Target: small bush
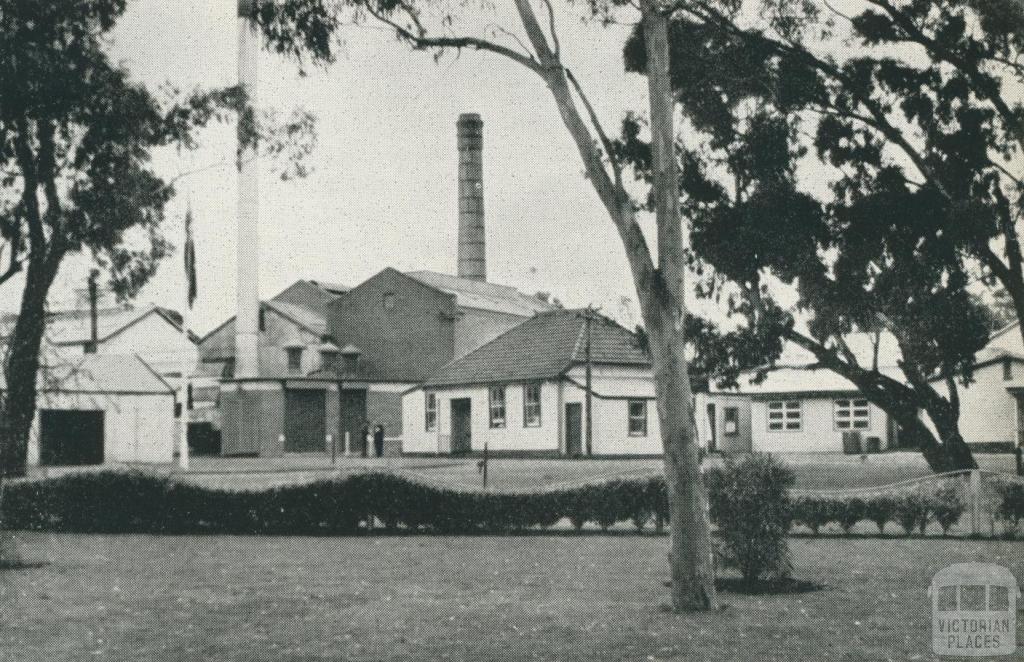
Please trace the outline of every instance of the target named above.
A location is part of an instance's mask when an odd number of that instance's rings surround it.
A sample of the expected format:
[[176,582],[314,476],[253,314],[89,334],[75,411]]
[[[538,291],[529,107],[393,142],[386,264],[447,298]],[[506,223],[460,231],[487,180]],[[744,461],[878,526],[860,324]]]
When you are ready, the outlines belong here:
[[864,513],[864,517],[877,525],[880,535],[884,535],[884,529],[886,524],[894,519],[896,511],[896,500],[889,496],[882,495],[869,498],[865,503]]
[[948,536],[949,529],[959,521],[966,509],[966,505],[961,498],[954,483],[946,483],[939,488],[927,500],[928,509],[935,520],[941,526],[944,536]]
[[919,529],[922,534],[930,518],[929,504],[925,497],[915,491],[899,496],[896,500],[896,506],[894,515],[896,520],[903,528],[908,535],[912,535],[915,529]]
[[840,508],[837,508],[838,513],[836,521],[843,530],[846,535],[850,534],[852,528],[863,519],[865,518],[866,509],[866,505],[864,501],[856,497],[841,502]]
[[792,516],[792,506],[787,492],[795,480],[792,471],[778,460],[769,455],[752,455],[737,463],[731,459],[708,481],[712,520],[718,527],[722,543],[723,561],[729,566],[738,569],[746,582],[756,582],[762,579],[787,577],[791,570],[787,538]]
[[1018,482],[1008,483],[998,483],[996,488],[1000,501],[996,511],[996,516],[1004,525],[1008,529],[1007,533],[1012,535],[1016,533],[1020,521],[1024,519],[1024,485]]
[[805,496],[796,499],[793,509],[793,520],[810,528],[814,535],[819,535],[819,530],[831,522],[839,522],[843,508],[843,503],[831,498],[818,496]]

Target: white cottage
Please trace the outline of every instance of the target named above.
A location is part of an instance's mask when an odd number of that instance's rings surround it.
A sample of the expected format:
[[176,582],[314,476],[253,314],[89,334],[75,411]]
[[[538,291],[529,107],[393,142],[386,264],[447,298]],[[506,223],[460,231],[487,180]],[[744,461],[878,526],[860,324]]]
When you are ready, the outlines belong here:
[[[634,334],[605,317],[578,310],[557,310],[539,314],[461,358],[446,365],[421,386],[407,392],[403,398],[403,452],[407,454],[458,454],[488,450],[493,453],[563,456],[657,456],[662,452],[654,383],[649,357]],[[591,378],[590,425],[587,425],[587,350],[589,337]],[[700,415],[702,438],[706,439],[710,422]],[[698,412],[707,411],[705,399],[698,400]]]

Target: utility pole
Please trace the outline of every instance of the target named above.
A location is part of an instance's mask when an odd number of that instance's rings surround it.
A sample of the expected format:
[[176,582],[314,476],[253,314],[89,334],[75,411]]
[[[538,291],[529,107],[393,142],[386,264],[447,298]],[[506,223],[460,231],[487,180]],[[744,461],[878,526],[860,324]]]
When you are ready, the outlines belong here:
[[594,317],[594,310],[589,307],[584,311],[585,329],[585,451],[587,456],[592,456],[593,451],[592,438],[593,431],[592,426],[593,422],[592,409],[592,321]]

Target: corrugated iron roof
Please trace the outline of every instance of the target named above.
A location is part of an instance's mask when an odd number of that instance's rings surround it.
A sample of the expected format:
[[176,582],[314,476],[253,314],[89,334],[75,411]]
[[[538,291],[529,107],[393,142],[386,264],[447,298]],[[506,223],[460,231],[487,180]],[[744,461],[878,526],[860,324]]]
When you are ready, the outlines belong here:
[[[98,341],[103,342],[113,336],[151,314],[158,314],[176,329],[181,330],[181,314],[174,310],[151,304],[140,308],[130,307],[107,309],[98,309],[97,314],[97,323]],[[82,344],[91,341],[91,317],[89,309],[54,310],[46,312],[46,341],[59,345]],[[17,318],[17,314],[8,314],[3,316],[2,322],[6,325],[13,325]]]
[[504,313],[512,315],[527,316],[552,310],[554,306],[534,296],[527,295],[512,287],[462,278],[448,274],[429,271],[405,272],[405,275],[433,288],[455,295],[457,306]]
[[[463,357],[448,364],[426,381],[426,386],[432,386],[520,381],[552,378],[561,374],[571,366],[585,361],[585,319],[583,310],[555,310],[538,314]],[[591,332],[591,357],[594,364],[650,365],[650,360],[635,335],[607,318],[595,314]]]
[[[36,387],[43,392],[81,392],[101,394],[136,394],[173,393],[173,389],[136,355],[112,355],[96,354],[72,355],[51,345],[45,345],[42,351],[41,364]],[[0,370],[0,390],[6,389],[6,382]]]

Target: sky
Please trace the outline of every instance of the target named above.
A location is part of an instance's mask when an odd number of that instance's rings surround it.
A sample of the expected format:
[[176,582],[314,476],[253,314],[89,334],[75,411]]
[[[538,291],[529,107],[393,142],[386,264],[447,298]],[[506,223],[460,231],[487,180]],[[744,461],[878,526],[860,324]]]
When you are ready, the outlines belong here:
[[[267,299],[302,277],[356,285],[384,268],[454,272],[456,263],[457,203],[456,119],[461,112],[478,112],[484,120],[484,184],[489,280],[529,292],[546,291],[570,306],[595,304],[628,322],[620,300],[636,298],[620,240],[584,174],[581,161],[545,86],[536,75],[496,55],[468,51],[439,59],[411,50],[377,27],[345,27],[337,63],[301,77],[295,63],[264,51],[259,60],[258,104],[286,114],[299,107],[317,116],[317,147],[307,162],[313,169],[306,179],[281,181],[266,161],[260,164],[260,291]],[[136,78],[154,87],[167,83],[183,90],[230,85],[237,81],[237,26],[234,0],[134,0],[113,34],[109,50]],[[158,153],[155,168],[168,178],[188,173],[177,182],[178,195],[169,207],[166,233],[181,246],[181,221],[187,203],[193,208],[200,287],[192,327],[202,333],[233,314],[235,299],[236,172],[233,164],[234,126],[221,125],[203,132],[201,148],[191,153]],[[623,70],[620,49],[631,27],[585,24],[563,3],[557,3],[563,58],[583,84],[608,130],[615,133],[624,112],[646,106],[646,80]],[[167,259],[136,301],[181,308],[185,299],[181,261],[177,254]],[[66,305],[85,284],[87,260],[66,264],[55,287],[50,307]],[[516,16],[474,9],[465,30],[483,37],[489,23],[513,30]],[[0,293],[0,308],[16,308],[20,287],[11,281]]]

